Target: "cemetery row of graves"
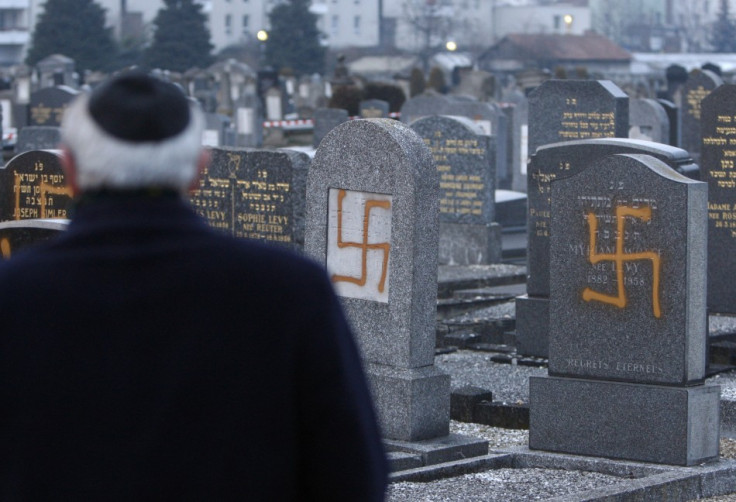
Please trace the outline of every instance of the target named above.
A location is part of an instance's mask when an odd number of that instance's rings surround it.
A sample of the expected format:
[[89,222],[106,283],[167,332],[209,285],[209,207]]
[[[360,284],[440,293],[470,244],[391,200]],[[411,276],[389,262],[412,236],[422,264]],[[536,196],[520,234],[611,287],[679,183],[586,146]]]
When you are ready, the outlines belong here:
[[[719,453],[719,386],[704,383],[708,372],[708,314],[736,315],[736,109],[736,86],[705,70],[694,72],[669,100],[631,99],[610,81],[548,80],[513,106],[428,94],[409,99],[399,117],[351,120],[344,110],[324,109],[315,111],[314,156],[297,150],[222,146],[219,129],[209,129],[205,137],[217,137],[210,164],[190,198],[194,209],[213,226],[236,237],[261,240],[302,252],[325,264],[359,341],[387,445],[394,452],[410,453],[410,460],[394,458],[395,470],[488,454],[488,445],[477,438],[449,435],[451,378],[436,367],[438,268],[488,266],[501,262],[503,229],[497,220],[496,197],[502,187],[526,193],[526,294],[516,299],[514,349],[517,354],[546,360],[549,374],[529,381],[529,448],[537,450],[684,466],[716,461]],[[53,126],[29,126],[24,133],[29,144],[0,171],[0,251],[5,259],[27,244],[50,237],[63,228],[72,203],[53,145],[59,134]],[[371,117],[387,117],[386,103],[364,103]]]

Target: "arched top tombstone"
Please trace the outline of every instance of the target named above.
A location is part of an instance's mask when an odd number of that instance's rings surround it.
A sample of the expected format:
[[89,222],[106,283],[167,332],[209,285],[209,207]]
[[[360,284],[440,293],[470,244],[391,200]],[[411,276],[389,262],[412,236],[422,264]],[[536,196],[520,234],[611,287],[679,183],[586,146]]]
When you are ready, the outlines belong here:
[[60,152],[53,150],[36,150],[20,154],[11,159],[5,167],[0,170],[0,221],[35,219],[67,219],[72,203],[72,193],[66,182],[60,161]]

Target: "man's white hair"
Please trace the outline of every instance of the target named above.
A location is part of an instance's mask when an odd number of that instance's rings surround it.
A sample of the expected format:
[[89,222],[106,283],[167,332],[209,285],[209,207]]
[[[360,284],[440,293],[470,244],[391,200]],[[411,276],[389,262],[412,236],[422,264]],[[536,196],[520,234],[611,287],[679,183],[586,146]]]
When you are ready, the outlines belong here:
[[66,110],[61,124],[61,141],[73,155],[77,173],[77,184],[81,190],[109,189],[172,188],[178,191],[185,192],[198,174],[197,165],[202,148],[202,133],[205,119],[197,103],[190,103],[190,121],[186,128],[178,135],[159,141],[135,142],[122,140],[109,134],[99,126],[90,114],[88,104],[89,98],[86,94],[78,97]]

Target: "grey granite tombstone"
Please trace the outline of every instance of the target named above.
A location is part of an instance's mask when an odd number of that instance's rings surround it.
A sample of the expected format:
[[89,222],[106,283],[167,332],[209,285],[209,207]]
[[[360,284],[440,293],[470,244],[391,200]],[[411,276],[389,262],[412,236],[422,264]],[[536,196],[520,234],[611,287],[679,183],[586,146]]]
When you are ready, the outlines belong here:
[[719,458],[719,386],[705,385],[706,323],[705,295],[707,186],[678,174],[662,162],[648,155],[627,154],[603,157],[575,175],[552,182],[550,331],[549,376],[530,378],[530,448],[567,453],[680,465],[694,465]]
[[529,94],[529,152],[533,155],[537,148],[543,145],[565,141],[614,137],[628,137],[629,129],[629,98],[623,91],[610,81],[578,80],[548,80]]
[[670,145],[679,147],[681,143],[681,119],[680,108],[671,101],[664,99],[658,99],[659,104],[663,107],[667,115],[669,123],[669,130],[670,134],[668,142]]
[[210,225],[238,237],[258,240],[299,250],[303,249],[306,179],[310,161],[307,155],[297,151],[223,148],[213,148],[211,152],[211,161],[200,180],[198,188],[191,193],[191,201],[196,211],[206,219]]
[[493,103],[481,102],[472,98],[462,99],[458,97],[449,97],[441,115],[458,116],[467,117],[479,126],[484,134],[492,136],[495,147],[495,166],[496,186],[506,185],[511,176],[508,167],[508,152],[509,130],[508,118],[499,105]]
[[448,98],[445,96],[432,91],[428,91],[413,97],[405,101],[402,106],[400,112],[400,120],[405,124],[409,124],[423,117],[434,115],[444,115],[448,105]]
[[669,120],[667,113],[662,105],[654,99],[642,98],[637,99],[631,99],[629,105],[629,133],[628,137],[634,139],[641,139],[660,143],[669,144],[670,139]]
[[236,108],[235,122],[236,136],[235,142],[238,147],[260,147],[263,143],[264,132],[263,131],[263,118],[262,107],[256,95],[248,95],[243,99],[243,103]]
[[318,108],[314,113],[314,124],[313,147],[317,148],[322,140],[332,129],[349,120],[349,118],[347,110],[331,108]]
[[694,160],[699,164],[701,143],[701,103],[704,98],[718,87],[723,84],[722,78],[709,70],[695,70],[691,72],[682,89],[681,121],[682,125],[681,140],[681,147],[689,151]]
[[60,126],[64,112],[70,103],[79,92],[67,86],[57,86],[41,89],[31,94],[30,99],[30,118],[29,125],[34,126]]
[[67,187],[65,177],[61,167],[59,152],[46,150],[44,151],[31,151],[20,154],[11,159],[4,168],[0,169],[0,221],[35,219],[64,219],[68,217],[72,202],[71,188]]
[[708,307],[710,312],[725,313],[736,313],[736,282],[733,277],[736,272],[736,84],[724,84],[705,97],[701,103],[702,148],[701,153],[703,180],[708,182],[709,217],[708,222]]
[[316,152],[308,177],[307,202],[306,250],[313,258],[326,265],[356,335],[372,390],[384,438],[392,445],[411,450],[406,443],[420,442],[419,449],[432,446],[465,445],[464,455],[484,454],[488,446],[449,435],[450,378],[434,366],[439,200],[439,177],[430,151],[418,135],[400,122],[389,119],[360,119],[341,124],[325,137]]
[[501,256],[500,226],[495,221],[495,169],[494,142],[477,124],[465,117],[429,116],[413,122],[411,127],[431,149],[439,175],[440,201],[439,209],[440,215],[439,265],[469,265],[499,263]]
[[388,118],[390,107],[387,101],[376,99],[372,99],[370,100],[364,100],[359,103],[359,113],[361,118]]
[[530,152],[528,143],[529,129],[529,117],[528,100],[524,98],[518,102],[514,108],[512,119],[512,139],[513,143],[512,152],[512,190],[523,192],[527,192],[527,172]]
[[57,149],[61,139],[60,128],[53,126],[27,126],[20,129],[14,150],[16,154],[34,150]]
[[521,354],[540,357],[548,357],[550,269],[551,184],[553,180],[564,179],[579,173],[596,160],[613,154],[630,153],[640,153],[650,155],[664,162],[674,170],[684,174],[698,171],[687,151],[659,143],[621,138],[606,138],[553,144],[540,147],[530,161],[528,174],[527,259],[527,294],[516,299],[516,347]]
[[66,229],[68,224],[68,220],[56,219],[31,219],[29,220],[24,220],[0,222],[0,259],[7,259],[11,258],[13,254],[22,249],[53,238]]

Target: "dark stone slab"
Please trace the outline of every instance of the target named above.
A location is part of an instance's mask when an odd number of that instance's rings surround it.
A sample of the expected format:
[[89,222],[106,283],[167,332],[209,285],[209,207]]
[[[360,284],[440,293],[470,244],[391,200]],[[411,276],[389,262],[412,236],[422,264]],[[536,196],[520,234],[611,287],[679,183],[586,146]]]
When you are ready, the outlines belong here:
[[67,187],[65,177],[60,164],[60,155],[58,151],[42,150],[25,152],[14,157],[4,168],[0,169],[0,221],[35,219],[64,219],[68,217],[72,202],[71,188]]
[[434,116],[422,118],[412,123],[411,127],[431,149],[439,174],[440,204],[440,248],[439,263],[453,265],[487,264],[500,261],[501,252],[500,231],[497,225],[493,225],[495,216],[495,158],[490,137],[483,134],[482,129],[466,117]]
[[696,163],[700,162],[701,142],[701,103],[704,98],[718,87],[723,84],[722,78],[710,71],[696,69],[690,73],[686,82],[682,89],[681,118],[682,125],[681,146],[691,154]]
[[679,385],[702,382],[705,374],[706,326],[705,297],[707,185],[679,175],[661,161],[646,155],[614,155],[599,160],[575,176],[552,183],[549,375]]
[[628,138],[629,128],[629,98],[623,91],[610,81],[576,80],[548,80],[534,90],[529,96],[529,151],[531,155],[542,145],[574,140],[615,137]]
[[673,387],[547,377],[530,377],[530,427],[529,448],[583,455],[690,466],[717,460],[719,448],[718,417],[719,387],[712,385],[689,387]]
[[669,123],[669,129],[670,135],[667,143],[673,146],[679,147],[681,143],[681,121],[680,108],[671,101],[664,99],[657,99],[658,103],[663,107],[667,115]]
[[344,122],[349,121],[348,110],[331,108],[318,108],[314,113],[313,122],[314,120],[313,147],[316,148],[319,146],[323,138],[333,129]]
[[59,127],[51,126],[28,126],[20,129],[15,147],[15,153],[17,154],[35,150],[55,149],[59,147],[61,136]]
[[585,169],[596,160],[610,155],[630,153],[650,155],[664,162],[674,170],[683,174],[690,173],[697,168],[687,151],[659,143],[621,138],[607,138],[601,139],[569,142],[550,145],[540,148],[532,158],[529,168],[528,213],[528,260],[529,276],[527,284],[527,292],[533,296],[549,296],[549,234],[551,202],[550,197],[550,188],[553,180],[565,179],[578,173]]
[[702,100],[701,109],[702,147],[701,158],[703,177],[708,184],[708,308],[710,312],[727,313],[736,313],[736,283],[734,279],[736,272],[736,84],[726,84],[718,87]]
[[516,298],[516,347],[519,354],[537,357],[549,357],[549,298],[524,295]]
[[20,220],[18,221],[8,221],[0,223],[0,259],[7,259],[20,250],[33,245],[53,238],[66,229],[68,222],[67,220]]
[[67,86],[63,86],[50,87],[38,90],[30,95],[30,120],[29,125],[34,126],[60,126],[65,110],[79,92]]
[[301,250],[304,244],[304,230],[306,181],[310,160],[306,154],[289,150],[270,150],[223,148],[212,148],[211,161],[200,180],[198,188],[191,192],[190,199],[196,211],[208,221],[211,226],[227,232],[236,237],[253,239]]
[[387,118],[389,115],[390,106],[388,102],[383,100],[374,99],[370,100],[364,100],[359,103],[359,111],[361,118]]

